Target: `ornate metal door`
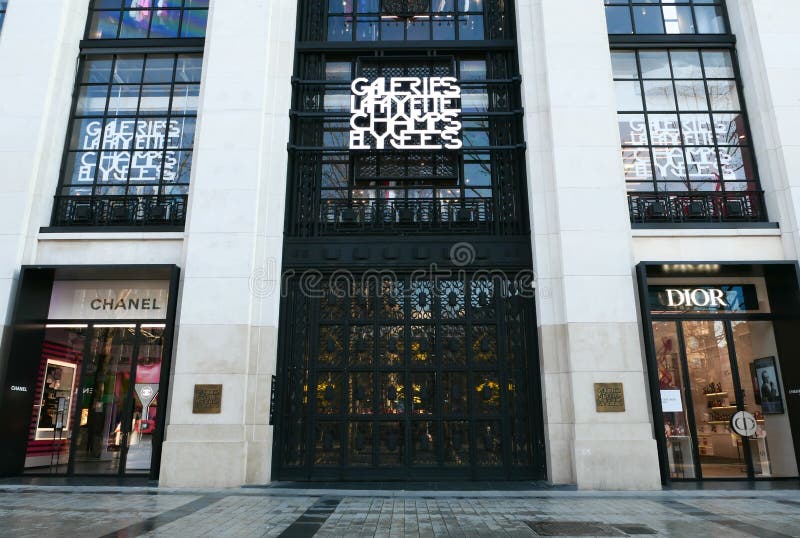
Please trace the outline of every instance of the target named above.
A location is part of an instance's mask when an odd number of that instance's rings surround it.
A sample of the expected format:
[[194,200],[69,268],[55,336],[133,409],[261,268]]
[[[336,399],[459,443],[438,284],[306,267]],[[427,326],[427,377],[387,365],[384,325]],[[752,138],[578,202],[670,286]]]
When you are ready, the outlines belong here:
[[275,472],[278,479],[478,479],[535,479],[543,476],[542,446],[535,417],[540,415],[531,396],[538,393],[537,347],[532,331],[533,302],[520,284],[503,280],[465,277],[455,279],[355,278],[310,290],[296,282],[289,284],[284,314],[292,322],[282,333],[281,403]]

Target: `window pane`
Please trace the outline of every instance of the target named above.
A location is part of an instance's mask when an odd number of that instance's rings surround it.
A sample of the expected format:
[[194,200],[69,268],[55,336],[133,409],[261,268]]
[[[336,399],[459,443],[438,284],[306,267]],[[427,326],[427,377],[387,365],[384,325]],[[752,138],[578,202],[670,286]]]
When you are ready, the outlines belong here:
[[152,55],[147,58],[144,74],[144,83],[169,83],[173,78],[173,71],[175,63],[175,56],[160,56]]
[[672,81],[667,80],[665,81],[647,81],[643,82],[647,109],[652,111],[665,110],[675,110],[675,96]]
[[146,38],[148,34],[151,12],[140,10],[135,11],[126,11],[122,13],[122,21],[120,27],[119,38]]
[[637,34],[664,34],[664,29],[663,20],[661,8],[657,7],[653,7],[635,6],[633,10],[634,12],[634,23]]
[[712,110],[719,111],[732,111],[740,109],[740,105],[736,85],[734,81],[709,81],[708,86],[709,96]]
[[80,88],[75,113],[77,115],[102,115],[105,110],[108,93],[108,86],[85,86]]
[[106,83],[110,80],[111,74],[112,61],[111,57],[101,57],[101,58],[86,59],[83,68],[83,74],[82,83]]
[[623,146],[645,146],[649,143],[646,123],[644,114],[619,114],[618,124],[619,124],[620,135]]
[[678,108],[682,111],[687,111],[708,110],[708,105],[706,99],[705,87],[703,81],[675,81],[675,88],[678,101]]
[[117,38],[119,24],[120,12],[113,11],[111,12],[98,12],[93,14],[91,22],[89,26],[88,35],[88,39],[113,39]]
[[703,51],[703,61],[707,78],[734,78],[734,74],[730,52],[724,51]]
[[648,51],[639,53],[643,79],[653,78],[670,78],[671,76],[669,56],[667,51]]
[[684,145],[714,145],[714,139],[712,125],[708,114],[681,114],[680,118],[683,141]]
[[691,7],[687,6],[666,6],[662,7],[666,32],[666,34],[691,34],[695,33],[695,29],[693,21]]
[[716,134],[718,144],[723,145],[743,145],[749,142],[745,125],[745,120],[743,115],[738,112],[733,114],[714,114],[714,127]]
[[702,73],[700,61],[700,55],[698,51],[673,51],[671,54],[673,73],[674,78],[679,78],[698,79],[702,78]]
[[484,34],[483,15],[468,15],[459,17],[459,40],[480,40],[484,39]]
[[[150,37],[155,38],[173,38],[178,37],[180,24],[181,10],[158,10],[153,13],[151,32],[150,30]],[[206,13],[204,12],[186,12],[186,16],[192,13]]]
[[699,34],[720,34],[725,33],[726,29],[722,13],[722,8],[718,6],[695,6],[695,15],[697,23],[697,29]]
[[639,81],[616,81],[615,84],[618,111],[634,111],[643,110],[642,93]]
[[633,29],[630,17],[630,9],[626,6],[619,7],[615,6],[612,7],[608,6],[605,9],[608,34],[629,34],[633,33]]
[[612,66],[614,78],[619,79],[638,79],[638,70],[635,52],[620,52],[612,52]]
[[677,114],[652,114],[649,116],[651,144],[655,145],[670,146],[675,146],[681,143],[680,131]]

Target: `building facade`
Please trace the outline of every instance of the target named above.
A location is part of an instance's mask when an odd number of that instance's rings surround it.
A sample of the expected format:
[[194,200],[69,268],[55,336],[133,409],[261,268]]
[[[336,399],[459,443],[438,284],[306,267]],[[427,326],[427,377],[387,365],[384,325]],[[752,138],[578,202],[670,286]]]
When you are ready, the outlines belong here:
[[800,61],[786,52],[797,37],[789,22],[800,10],[791,0],[588,1],[532,0],[75,0],[0,1],[0,177],[0,311],[4,324],[0,349],[0,475],[148,476],[165,486],[236,486],[282,480],[538,480],[590,489],[654,489],[678,480],[797,478],[800,452],[800,372],[794,335],[800,326],[800,198],[791,172],[800,162],[800,148],[791,127],[800,110],[792,88],[800,78]]

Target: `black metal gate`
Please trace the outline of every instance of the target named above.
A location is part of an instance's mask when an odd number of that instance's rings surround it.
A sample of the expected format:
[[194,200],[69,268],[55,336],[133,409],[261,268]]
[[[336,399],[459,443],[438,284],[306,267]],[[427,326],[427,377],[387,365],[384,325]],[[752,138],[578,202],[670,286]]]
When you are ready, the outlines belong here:
[[543,476],[542,445],[536,418],[541,415],[532,397],[539,394],[537,352],[533,332],[533,301],[520,283],[499,279],[462,277],[456,279],[356,278],[342,286],[342,279],[311,291],[295,281],[289,284],[284,314],[291,324],[282,334],[284,367],[280,373],[281,415],[278,422],[279,452],[276,456],[276,478],[297,480],[422,479],[533,479]]

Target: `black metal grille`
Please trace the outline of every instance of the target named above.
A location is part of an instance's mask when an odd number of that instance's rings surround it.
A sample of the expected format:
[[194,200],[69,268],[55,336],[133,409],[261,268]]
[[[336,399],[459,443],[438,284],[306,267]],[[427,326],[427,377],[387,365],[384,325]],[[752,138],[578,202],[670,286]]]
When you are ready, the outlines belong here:
[[419,280],[408,278],[359,279],[353,282],[337,280],[335,286],[310,289],[294,281],[289,287],[290,295],[285,305],[292,327],[283,333],[284,364],[280,414],[282,421],[278,469],[279,479],[328,479],[428,478],[471,474],[473,478],[535,479],[541,474],[541,439],[533,437],[533,395],[538,393],[536,362],[528,359],[537,347],[532,331],[533,302],[518,283],[502,279],[473,279]]
[[653,193],[629,193],[628,197],[631,220],[635,223],[659,223],[720,222],[758,222],[766,220],[766,214],[763,203],[763,194],[759,191],[744,191],[742,192],[675,192]]
[[160,196],[103,196],[99,197],[77,196],[56,196],[53,226],[141,226],[148,225],[181,226],[185,224],[187,195],[162,195]]
[[401,17],[409,17],[422,14],[426,14],[430,8],[430,0],[383,0],[382,5],[382,13]]
[[[289,198],[287,209],[287,234],[299,237],[324,235],[359,226],[366,233],[384,233],[416,229],[432,233],[486,232],[507,235],[528,233],[524,171],[524,150],[518,77],[512,53],[465,53],[457,56],[386,58],[374,57],[328,60],[329,55],[305,54],[298,61],[301,76],[295,80]],[[457,151],[390,151],[368,150],[349,151],[350,84],[353,77],[448,76],[460,78],[464,149]]]

